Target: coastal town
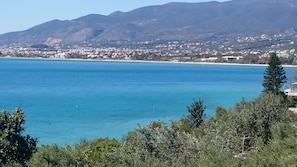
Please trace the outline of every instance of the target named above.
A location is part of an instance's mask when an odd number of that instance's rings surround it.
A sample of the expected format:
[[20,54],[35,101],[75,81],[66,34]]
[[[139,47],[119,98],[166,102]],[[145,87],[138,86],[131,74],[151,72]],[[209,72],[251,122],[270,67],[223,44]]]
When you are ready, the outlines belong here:
[[208,62],[254,64],[263,64],[267,63],[270,52],[275,52],[281,59],[283,64],[296,65],[297,61],[296,57],[297,55],[296,49],[297,35],[295,32],[287,32],[282,34],[272,35],[263,34],[258,36],[236,37],[232,39],[218,40],[211,40],[202,42],[184,41],[148,41],[138,42],[116,41],[109,42],[109,44],[89,42],[85,41],[83,44],[69,45],[65,45],[60,43],[48,44],[42,44],[26,46],[15,45],[13,46],[4,46],[0,47],[0,57],[20,57],[62,59],[83,59],[106,60],[134,60],[157,61],[184,62]]

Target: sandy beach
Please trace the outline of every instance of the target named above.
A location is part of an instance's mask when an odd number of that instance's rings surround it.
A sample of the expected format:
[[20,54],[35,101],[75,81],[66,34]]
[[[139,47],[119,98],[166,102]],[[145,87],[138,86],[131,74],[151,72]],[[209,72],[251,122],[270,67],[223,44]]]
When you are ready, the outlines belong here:
[[[0,59],[22,59],[41,60],[49,60],[68,61],[81,61],[108,62],[114,62],[133,63],[151,63],[176,64],[184,64],[203,65],[226,65],[245,66],[259,66],[264,67],[269,65],[267,64],[251,64],[233,63],[225,63],[207,62],[191,62],[173,61],[159,61],[151,60],[153,61],[145,60],[127,60],[109,59],[71,59],[53,58],[42,58],[38,57],[34,58],[28,57],[29,58],[21,57],[10,57],[6,56],[8,57],[0,57]],[[284,67],[292,68],[297,67],[297,65],[281,65]]]

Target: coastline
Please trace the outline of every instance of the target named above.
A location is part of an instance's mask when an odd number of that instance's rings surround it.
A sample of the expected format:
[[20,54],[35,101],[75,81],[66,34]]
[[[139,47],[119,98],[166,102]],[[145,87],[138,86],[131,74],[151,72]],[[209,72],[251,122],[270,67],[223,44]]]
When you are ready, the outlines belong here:
[[[218,65],[237,66],[246,66],[265,67],[269,65],[267,64],[251,64],[233,63],[225,63],[207,62],[192,62],[172,61],[168,61],[144,60],[128,60],[110,59],[72,59],[54,58],[49,58],[31,57],[10,57],[6,56],[8,57],[0,57],[0,59],[19,59],[38,60],[44,60],[63,61],[80,61],[99,62],[111,62],[130,63],[153,63],[172,64],[181,64],[200,65]],[[292,68],[297,67],[297,65],[282,65],[283,67]]]
[[[12,58],[11,60],[0,60],[4,67],[9,66],[8,70],[2,69],[3,74],[10,73],[2,84],[2,108],[13,110],[15,106],[19,106],[28,112],[28,120],[26,124],[28,133],[39,137],[41,143],[50,143],[54,141],[62,145],[66,142],[72,143],[85,137],[92,138],[103,136],[118,138],[122,138],[122,132],[133,130],[139,124],[145,126],[149,121],[179,119],[186,110],[186,106],[195,99],[202,98],[206,103],[209,117],[213,116],[216,105],[231,107],[243,98],[252,99],[260,93],[260,83],[258,79],[262,74],[263,68],[254,67],[226,66],[190,65],[152,64],[134,63],[145,61],[132,61],[133,63],[99,63],[95,60],[43,59],[33,59],[29,60]],[[243,70],[231,72],[227,69],[235,67]],[[57,131],[61,132],[60,138],[57,138]],[[221,73],[225,68],[229,73]],[[243,81],[247,81],[249,83],[239,84]],[[249,77],[243,77],[245,72]],[[41,129],[51,129],[45,132]],[[55,69],[51,72],[51,66]],[[25,70],[21,71],[24,66]]]

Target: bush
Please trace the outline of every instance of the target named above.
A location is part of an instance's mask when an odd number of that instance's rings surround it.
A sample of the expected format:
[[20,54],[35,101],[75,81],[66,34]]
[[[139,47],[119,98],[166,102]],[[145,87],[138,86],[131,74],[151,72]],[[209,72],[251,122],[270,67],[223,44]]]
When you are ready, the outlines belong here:
[[26,162],[30,159],[33,153],[36,149],[37,139],[32,137],[28,135],[22,135],[25,129],[23,125],[25,122],[24,115],[24,111],[20,109],[17,108],[11,115],[9,112],[5,111],[0,112],[0,166],[6,166],[9,164],[16,164],[14,165],[20,164],[24,166]]

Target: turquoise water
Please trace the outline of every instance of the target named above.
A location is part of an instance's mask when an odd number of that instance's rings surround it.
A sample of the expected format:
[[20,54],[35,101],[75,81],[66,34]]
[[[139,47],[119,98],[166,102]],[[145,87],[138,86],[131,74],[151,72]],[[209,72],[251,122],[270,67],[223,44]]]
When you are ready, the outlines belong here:
[[217,105],[223,106],[227,108],[231,107],[242,99],[253,99],[261,93],[263,76],[266,67],[251,66],[179,64],[161,63],[148,63],[81,61],[11,59],[0,59],[0,108],[11,111],[18,107],[25,109],[26,121],[26,133],[39,138],[39,144],[48,144],[52,143],[65,144],[71,144],[83,138],[92,139],[99,137],[114,137],[120,139],[130,130],[134,129],[138,124],[145,125],[150,121],[157,120],[176,120],[187,114],[187,108],[194,99],[202,98],[207,108],[207,117],[213,116]]

